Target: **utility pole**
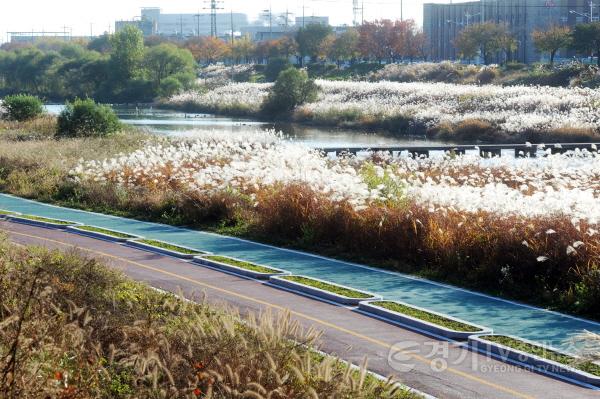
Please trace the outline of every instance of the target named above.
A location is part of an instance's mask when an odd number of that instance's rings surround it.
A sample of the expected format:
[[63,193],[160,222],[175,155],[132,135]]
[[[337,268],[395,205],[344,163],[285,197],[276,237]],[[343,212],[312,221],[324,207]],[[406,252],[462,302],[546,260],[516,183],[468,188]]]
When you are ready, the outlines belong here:
[[361,6],[361,24],[364,25],[364,0],[363,0]]
[[199,10],[198,13],[194,15],[197,20],[197,32],[196,32],[198,39],[200,36],[200,21],[201,15]]
[[353,0],[353,24],[354,26],[358,26],[359,24],[359,14],[361,10],[361,9],[359,6],[359,0]]
[[233,11],[231,8],[230,13],[231,31],[231,43],[233,47],[234,41],[234,22],[233,15]]
[[400,0],[400,18],[402,22],[403,20],[403,0]]
[[289,12],[289,9],[286,9],[286,12],[280,16],[284,18],[284,22],[283,26],[285,26],[286,30],[286,32],[289,27],[290,17],[294,13]]
[[261,16],[265,18],[268,18],[269,24],[269,40],[272,40],[273,33],[272,28],[272,9],[271,4],[269,8],[264,10]]
[[305,26],[305,4],[303,1],[302,12],[302,28],[306,27]]

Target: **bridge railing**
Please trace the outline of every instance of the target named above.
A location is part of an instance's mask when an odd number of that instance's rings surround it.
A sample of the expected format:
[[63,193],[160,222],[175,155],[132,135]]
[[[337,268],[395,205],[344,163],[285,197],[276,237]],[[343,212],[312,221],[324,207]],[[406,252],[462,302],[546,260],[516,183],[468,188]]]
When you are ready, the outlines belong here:
[[502,155],[502,152],[508,150],[513,151],[514,157],[535,157],[539,154],[554,154],[577,150],[592,152],[597,152],[600,147],[600,143],[563,143],[541,144],[493,144],[471,145],[461,145],[405,146],[341,147],[326,147],[314,148],[323,153],[329,154],[333,153],[337,156],[344,154],[355,154],[366,152],[385,152],[392,153],[392,155],[406,153],[415,157],[429,157],[432,152],[440,152],[458,155],[464,155],[468,151],[479,151],[480,156],[488,158]]

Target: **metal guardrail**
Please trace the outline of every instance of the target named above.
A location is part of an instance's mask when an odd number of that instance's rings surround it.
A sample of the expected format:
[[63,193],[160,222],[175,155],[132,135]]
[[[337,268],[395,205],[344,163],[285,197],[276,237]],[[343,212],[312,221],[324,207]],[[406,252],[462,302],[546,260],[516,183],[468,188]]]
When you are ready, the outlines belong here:
[[552,154],[564,153],[569,151],[573,151],[577,149],[592,152],[597,152],[600,147],[600,143],[553,143],[551,144],[499,144],[467,145],[420,146],[385,146],[363,147],[324,147],[315,149],[326,154],[333,153],[337,156],[343,154],[356,154],[362,152],[375,152],[402,153],[406,152],[414,156],[424,157],[428,157],[432,151],[459,155],[463,155],[468,151],[479,151],[480,156],[487,157],[500,156],[503,150],[513,150],[515,157],[536,157],[539,152],[545,152],[549,150]]

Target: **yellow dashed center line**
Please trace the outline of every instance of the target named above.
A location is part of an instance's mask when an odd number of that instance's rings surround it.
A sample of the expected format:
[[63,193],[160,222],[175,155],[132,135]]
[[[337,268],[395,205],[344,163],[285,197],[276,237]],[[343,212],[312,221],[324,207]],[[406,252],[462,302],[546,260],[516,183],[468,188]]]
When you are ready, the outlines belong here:
[[[344,333],[388,349],[392,349],[392,345],[385,342],[337,325],[303,313],[297,312],[276,304],[235,292],[200,281],[134,261],[100,251],[84,248],[76,247],[79,249],[83,251],[131,264],[144,269],[149,270],[192,283],[196,285],[253,302],[272,308],[284,311],[289,311],[291,314]],[[447,368],[446,371],[505,393],[507,393],[523,399],[533,399],[534,397],[498,384],[493,383],[470,374],[453,368]],[[0,230],[10,234],[22,236],[54,243],[62,246],[75,247],[75,245],[44,237],[0,229]],[[408,352],[398,351],[401,353],[415,360],[433,367],[434,362],[423,356]]]

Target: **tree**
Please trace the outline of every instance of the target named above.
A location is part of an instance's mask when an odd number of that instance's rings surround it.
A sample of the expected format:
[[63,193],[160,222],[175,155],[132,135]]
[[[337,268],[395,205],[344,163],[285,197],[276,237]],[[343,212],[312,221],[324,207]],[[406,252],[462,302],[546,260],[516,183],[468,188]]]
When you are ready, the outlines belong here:
[[593,56],[595,53],[598,58],[597,62],[600,67],[600,22],[591,22],[593,23],[580,24],[576,25],[572,34],[572,43],[575,49],[582,54],[590,54]]
[[231,54],[236,63],[242,63],[240,62],[248,63],[255,50],[255,44],[247,37],[245,36],[241,38],[234,41],[231,46]]
[[489,22],[485,22],[468,26],[459,33],[454,43],[461,57],[469,59],[472,58],[479,52],[485,64],[489,64],[493,55],[500,51],[504,51],[508,56],[510,52],[516,49],[516,42],[506,25]]
[[159,87],[164,79],[170,76],[178,74],[189,74],[194,72],[196,63],[190,51],[186,49],[181,49],[173,44],[169,44],[163,43],[150,48],[147,51],[144,60],[144,65],[153,82],[155,87]]
[[321,44],[332,32],[332,28],[330,26],[319,24],[310,24],[299,29],[296,35],[296,41],[298,44],[298,50],[301,57],[303,58],[307,56],[311,58],[311,61],[316,60],[319,55],[319,52]]
[[210,64],[225,59],[230,53],[230,46],[221,39],[213,37],[202,37],[188,40],[185,45],[185,46],[193,55],[198,62],[204,61],[205,63]]
[[131,26],[126,26],[123,30],[112,36],[111,41],[112,50],[111,55],[111,62],[113,70],[118,81],[123,81],[131,79],[135,76],[143,59],[144,53],[144,44],[142,31],[135,27]]
[[419,30],[415,21],[411,19],[407,19],[409,20],[397,21],[394,25],[393,40],[394,50],[397,55],[408,59],[412,62],[414,58],[422,56],[422,50],[424,41],[424,36],[423,32]]
[[271,91],[262,106],[263,112],[271,115],[289,112],[299,105],[316,100],[318,92],[317,85],[308,76],[306,70],[300,70],[294,67],[291,67],[281,72]]
[[350,28],[338,36],[331,47],[329,57],[337,62],[339,67],[340,62],[353,60],[359,56],[358,46],[359,40],[359,32],[354,28]]
[[571,30],[569,27],[557,25],[551,25],[546,31],[538,30],[532,31],[532,37],[535,47],[541,52],[546,52],[550,54],[550,65],[554,65],[554,58],[559,49],[568,48],[571,44]]
[[385,59],[392,61],[395,56],[395,36],[394,24],[391,20],[385,19],[371,22],[365,22],[359,29],[360,36],[358,46],[362,55],[367,58],[373,58],[379,62]]
[[91,40],[86,47],[90,50],[96,51],[102,53],[109,53],[112,49],[111,38],[108,34],[104,34]]
[[328,35],[324,40],[322,40],[319,46],[318,53],[318,58],[322,59],[333,58],[334,57],[330,57],[332,53],[333,47],[336,40],[336,35],[332,33],[332,34]]
[[290,56],[295,55],[298,51],[298,45],[294,37],[290,36],[286,36],[274,41],[273,46],[277,54],[276,56],[289,58]]

